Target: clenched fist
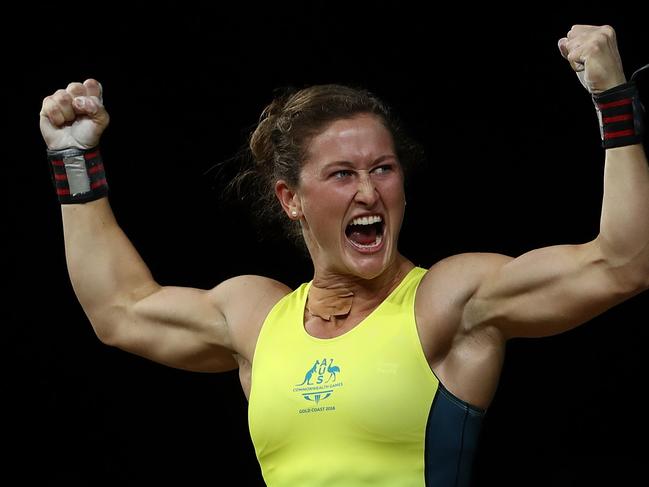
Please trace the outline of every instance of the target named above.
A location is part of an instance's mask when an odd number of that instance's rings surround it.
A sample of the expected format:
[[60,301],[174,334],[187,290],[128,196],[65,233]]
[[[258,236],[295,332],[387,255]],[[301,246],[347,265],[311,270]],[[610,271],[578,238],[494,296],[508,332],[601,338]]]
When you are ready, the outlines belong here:
[[603,26],[574,25],[564,38],[559,39],[558,44],[562,56],[566,58],[584,86],[592,94],[597,94],[626,82],[621,60],[618,50],[615,31],[612,27],[607,25]]
[[40,115],[40,128],[44,140],[49,150],[56,150],[73,147],[85,149],[93,148],[98,145],[101,135],[109,123],[109,116],[103,105],[101,84],[92,78],[81,83],[77,82],[70,83],[67,88],[58,90],[53,94],[44,98]]

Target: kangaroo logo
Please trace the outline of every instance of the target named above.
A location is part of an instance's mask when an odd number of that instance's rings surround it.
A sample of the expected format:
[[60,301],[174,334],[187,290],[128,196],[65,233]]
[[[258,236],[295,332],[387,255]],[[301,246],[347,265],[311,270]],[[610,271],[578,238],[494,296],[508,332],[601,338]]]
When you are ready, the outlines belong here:
[[319,363],[320,363],[319,360],[316,360],[312,367],[306,372],[303,383],[297,384],[296,385],[296,386],[309,385],[311,385],[311,379],[314,373],[317,371]]
[[339,365],[333,365],[334,359],[326,358],[316,360],[311,367],[307,370],[301,383],[295,385],[293,391],[300,393],[305,400],[318,404],[321,401],[330,397],[336,389],[342,387],[343,383],[337,380],[338,374],[342,373]]

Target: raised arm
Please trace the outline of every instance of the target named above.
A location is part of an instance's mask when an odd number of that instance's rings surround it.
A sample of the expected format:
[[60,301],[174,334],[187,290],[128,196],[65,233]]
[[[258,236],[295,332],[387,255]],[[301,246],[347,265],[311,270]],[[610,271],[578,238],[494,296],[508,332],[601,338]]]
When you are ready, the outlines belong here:
[[593,241],[580,245],[555,246],[532,251],[514,259],[494,255],[466,257],[475,260],[478,278],[472,297],[468,300],[464,315],[466,327],[493,326],[500,330],[506,338],[518,336],[540,336],[558,333],[580,324],[649,287],[649,171],[636,120],[635,128],[629,114],[627,85],[617,47],[615,33],[612,27],[574,26],[566,37],[559,41],[559,48],[590,93],[606,100],[599,107],[622,107],[621,111],[605,114],[602,124],[610,124],[606,129],[605,148],[604,192],[599,233]]
[[[40,115],[41,131],[55,169],[58,193],[61,200],[67,267],[76,296],[99,338],[105,343],[174,367],[202,371],[220,371],[233,369],[238,365],[233,354],[249,355],[254,344],[254,331],[262,322],[266,312],[286,291],[286,287],[268,279],[252,276],[244,276],[227,281],[211,290],[161,286],[154,279],[145,263],[117,223],[109,204],[106,183],[96,174],[103,174],[103,166],[99,163],[79,175],[74,153],[96,162],[100,137],[109,122],[109,116],[103,105],[101,84],[91,79],[81,83],[73,83],[45,98]],[[255,307],[249,306],[250,300],[256,303]]]

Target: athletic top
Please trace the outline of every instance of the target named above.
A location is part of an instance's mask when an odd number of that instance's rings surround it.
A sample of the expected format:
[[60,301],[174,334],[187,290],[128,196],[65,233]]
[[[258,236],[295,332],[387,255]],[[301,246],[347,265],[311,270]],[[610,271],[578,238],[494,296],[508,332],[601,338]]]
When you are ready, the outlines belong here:
[[254,356],[248,414],[250,432],[264,479],[269,487],[454,486],[468,485],[473,456],[483,412],[456,398],[441,385],[426,360],[416,328],[414,306],[416,288],[427,270],[416,266],[377,308],[353,329],[338,337],[323,339],[310,336],[304,328],[304,309],[311,281],[284,297],[272,308],[261,329]]

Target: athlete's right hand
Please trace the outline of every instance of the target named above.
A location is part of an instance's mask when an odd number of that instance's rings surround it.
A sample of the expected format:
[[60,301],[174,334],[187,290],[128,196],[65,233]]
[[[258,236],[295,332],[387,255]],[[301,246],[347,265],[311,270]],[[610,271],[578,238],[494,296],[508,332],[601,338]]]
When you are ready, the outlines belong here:
[[99,82],[93,79],[89,79],[81,83],[75,82],[69,84],[65,90],[61,89],[51,95],[44,98],[40,115],[40,129],[44,140],[49,150],[57,150],[72,147],[88,149],[98,146],[101,135],[109,123],[109,116],[103,105],[102,96],[102,88]]

